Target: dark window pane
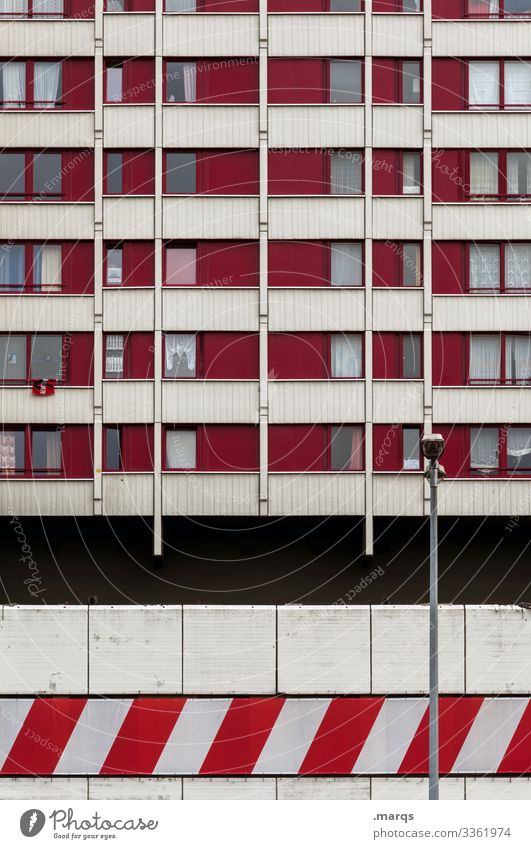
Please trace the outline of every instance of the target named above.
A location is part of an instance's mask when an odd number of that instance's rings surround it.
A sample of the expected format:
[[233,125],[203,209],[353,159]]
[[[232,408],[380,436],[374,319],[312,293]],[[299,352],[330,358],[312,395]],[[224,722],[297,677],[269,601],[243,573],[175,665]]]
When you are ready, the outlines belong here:
[[414,243],[408,243],[403,245],[403,286],[421,286],[421,248],[420,244]]
[[23,245],[5,245],[0,245],[0,290],[16,291],[22,289],[24,285],[25,275],[25,250]]
[[32,434],[32,468],[35,473],[45,474],[48,472],[60,472],[62,463],[61,440],[61,431],[53,430],[55,431],[34,431]]
[[41,153],[43,154],[35,154],[33,158],[33,193],[45,195],[60,195],[62,183],[61,166],[61,154]]
[[361,4],[360,0],[330,0],[330,11],[343,12],[357,12],[361,11]]
[[26,335],[16,335],[8,334],[0,336],[0,379],[4,381],[22,382],[26,381]]
[[505,12],[508,14],[531,14],[531,0],[505,0]]
[[23,153],[0,153],[0,193],[4,195],[13,195],[24,196],[25,192],[25,157]]
[[416,427],[403,427],[403,468],[406,470],[420,470],[420,428]]
[[193,194],[196,190],[196,155],[193,153],[168,153],[166,157],[166,192],[171,193]]
[[31,357],[31,379],[51,379],[60,380],[62,376],[62,337],[59,335],[35,335],[32,340]]
[[417,334],[403,336],[403,378],[420,378],[421,374],[421,337]]
[[168,62],[166,68],[167,79],[166,82],[166,100],[169,102],[195,102],[196,98],[196,66],[195,62]]
[[123,155],[120,153],[109,153],[107,156],[107,193],[123,193]]
[[106,73],[106,102],[121,102],[123,94],[123,67],[120,65],[108,67]]
[[361,85],[362,75],[360,61],[339,61],[333,60],[330,64],[330,102],[335,103],[341,102],[356,103],[361,102],[362,96]]
[[402,99],[404,103],[420,103],[420,94],[421,90],[420,83],[420,62],[415,61],[411,62],[404,62],[402,68],[403,68],[402,79]]
[[363,434],[361,426],[333,426],[331,432],[331,468],[335,471],[358,471],[363,469]]
[[106,461],[105,466],[107,470],[120,470],[122,465],[121,458],[120,431],[119,427],[106,427],[106,441],[105,452]]

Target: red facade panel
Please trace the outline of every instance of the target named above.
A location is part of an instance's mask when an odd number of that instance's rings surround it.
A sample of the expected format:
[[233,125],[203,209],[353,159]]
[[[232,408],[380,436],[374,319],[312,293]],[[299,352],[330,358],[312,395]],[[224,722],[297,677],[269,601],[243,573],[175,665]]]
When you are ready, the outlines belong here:
[[329,278],[328,268],[329,264],[328,258],[329,252],[326,243],[322,242],[298,241],[269,241],[268,246],[269,278],[269,286],[323,286],[328,284]]
[[327,378],[326,339],[324,333],[271,333],[269,337],[268,366],[270,379],[323,379]]
[[259,247],[257,242],[204,241],[197,244],[197,255],[199,274],[197,284],[222,287],[229,286],[259,286]]
[[196,62],[196,98],[198,102],[207,103],[219,103],[250,104],[258,102],[259,75],[258,60],[254,58],[238,58],[222,59],[214,58]]
[[197,180],[199,193],[214,194],[233,194],[240,195],[251,194],[255,195],[259,193],[259,161],[258,150],[204,150],[197,153]]
[[465,243],[445,241],[446,242],[434,242],[432,248],[432,289],[434,294],[456,294],[466,290],[465,263],[466,248]]
[[64,476],[71,478],[85,478],[93,476],[93,427],[89,425],[64,425],[62,431],[62,447]]
[[70,386],[92,386],[94,381],[93,374],[94,348],[94,338],[92,333],[74,333],[72,334],[64,334],[63,341],[63,357],[64,371],[67,382]]
[[257,471],[259,467],[259,427],[244,425],[204,425],[198,429],[200,468],[205,471],[219,471],[232,472]]
[[202,376],[206,379],[245,380],[257,380],[259,376],[259,338],[257,333],[248,334],[221,332],[205,332],[202,336]]
[[432,63],[432,110],[460,110],[465,108],[465,74],[466,66],[463,60],[451,58],[433,58]]
[[294,151],[290,150],[274,150],[269,153],[268,159],[269,169],[268,177],[269,193],[273,195],[309,195],[324,194],[328,191],[328,158],[325,150]]
[[64,108],[71,110],[94,110],[94,59],[66,59],[62,65],[62,80]]
[[432,340],[433,386],[458,386],[465,385],[467,379],[465,358],[466,350],[466,340],[464,335],[460,333],[447,333],[433,332]]
[[321,425],[269,425],[268,432],[269,469],[273,472],[310,471],[323,471],[326,467],[326,427]]
[[270,103],[321,103],[327,101],[327,61],[322,59],[275,58],[268,61],[268,98]]

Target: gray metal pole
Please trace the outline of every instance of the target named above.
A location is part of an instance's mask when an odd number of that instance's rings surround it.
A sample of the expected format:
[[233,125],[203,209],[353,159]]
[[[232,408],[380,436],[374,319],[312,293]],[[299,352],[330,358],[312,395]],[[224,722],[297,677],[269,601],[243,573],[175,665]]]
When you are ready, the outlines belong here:
[[439,693],[438,676],[438,549],[437,504],[438,469],[436,460],[430,460],[430,595],[429,684],[430,695],[429,700],[429,800],[439,800]]

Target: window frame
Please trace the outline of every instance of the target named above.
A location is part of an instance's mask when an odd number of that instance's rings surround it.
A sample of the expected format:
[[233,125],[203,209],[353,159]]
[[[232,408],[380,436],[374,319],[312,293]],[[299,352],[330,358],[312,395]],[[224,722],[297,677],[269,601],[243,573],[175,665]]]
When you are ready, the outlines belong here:
[[[516,240],[511,242],[507,241],[496,242],[492,241],[471,242],[467,241],[465,244],[465,259],[464,280],[465,284],[464,291],[468,294],[480,295],[483,294],[531,294],[531,278],[530,276],[529,286],[520,288],[507,286],[507,250],[509,245],[520,246],[527,245],[531,248],[531,241]],[[471,255],[471,248],[478,246],[491,246],[499,248],[500,268],[500,279],[498,287],[471,287],[470,283],[471,277],[470,271]]]
[[[365,101],[365,65],[364,58],[354,57],[338,57],[327,59],[325,70],[325,84],[326,102],[330,105],[337,105],[342,106],[347,105],[363,105]],[[360,67],[360,96],[359,100],[342,100],[338,101],[332,100],[332,67],[333,63],[338,64],[357,63]]]
[[[489,479],[495,478],[524,479],[531,477],[531,467],[519,473],[516,469],[508,469],[508,434],[513,427],[519,429],[529,429],[531,439],[531,425],[526,423],[519,423],[507,426],[491,425],[468,425],[466,431],[466,457],[464,466],[466,472],[465,476],[474,479],[480,478]],[[483,429],[497,431],[497,445],[498,461],[497,466],[489,467],[472,467],[471,463],[472,451],[472,431]]]
[[[119,381],[132,379],[130,376],[131,370],[130,332],[104,332],[102,350],[103,355],[102,370],[102,380]],[[107,339],[112,336],[123,336],[122,361],[123,368],[121,377],[117,377],[107,372]]]
[[[467,202],[474,203],[502,202],[511,203],[521,203],[523,199],[531,199],[531,188],[527,193],[508,194],[508,156],[512,154],[527,154],[530,158],[530,169],[531,167],[531,148],[525,150],[511,149],[481,148],[483,149],[467,150],[465,158],[465,180],[462,189],[464,198]],[[494,194],[471,194],[471,157],[475,154],[497,154],[498,191]]]
[[[494,112],[501,111],[515,112],[522,111],[528,111],[531,107],[531,101],[526,104],[506,104],[506,64],[522,61],[522,64],[527,64],[531,65],[531,59],[516,57],[510,58],[505,57],[503,58],[492,57],[490,58],[470,58],[465,61],[465,109],[469,111],[490,111]],[[498,64],[498,104],[472,104],[470,101],[470,67],[471,63],[481,64],[482,63]]]
[[0,19],[8,20],[12,19],[21,20],[33,19],[38,20],[61,20],[71,17],[69,0],[63,0],[63,8],[61,13],[54,14],[52,13],[35,13],[33,0],[27,0],[28,8],[26,12],[22,13],[11,12],[7,13],[0,13]]
[[[6,469],[0,469],[0,479],[58,479],[66,477],[66,472],[64,458],[64,444],[63,440],[64,426],[57,426],[42,424],[13,424],[5,423],[0,430],[0,435],[7,433],[23,433],[24,468]],[[33,467],[33,435],[39,432],[51,432],[59,434],[60,444],[60,454],[61,466],[57,468],[43,469]]]
[[[163,182],[162,191],[163,195],[181,197],[194,196],[200,194],[199,186],[200,182],[199,177],[199,162],[197,152],[196,150],[172,150],[163,150]],[[178,192],[168,190],[168,154],[179,154],[193,156],[195,157],[195,172],[194,176],[195,180],[195,188],[193,192],[186,191]]]
[[[120,425],[104,424],[104,430],[103,451],[103,471],[110,473],[120,473],[124,471],[123,442],[123,437],[122,426]],[[118,437],[118,464],[116,468],[110,468],[108,462],[108,434],[112,431],[117,431]]]
[[[333,332],[325,334],[326,371],[328,380],[339,381],[354,381],[359,382],[365,380],[365,362],[366,358],[365,345],[365,334],[360,331],[345,331],[341,332]],[[350,336],[355,336],[360,337],[361,343],[361,352],[360,375],[356,376],[337,376],[332,374],[333,356],[333,341],[334,337],[344,338]]]
[[[341,290],[345,289],[354,290],[360,290],[364,288],[366,280],[365,275],[365,239],[344,240],[334,239],[325,241],[325,270],[327,286],[333,289]],[[332,246],[339,244],[352,244],[361,246],[361,282],[358,284],[343,284],[333,283],[332,278]]]
[[[60,241],[33,240],[29,241],[14,241],[4,242],[1,246],[13,247],[18,246],[23,248],[24,263],[23,278],[19,288],[15,288],[15,284],[0,284],[0,295],[11,294],[44,294],[48,295],[64,293],[68,288],[65,279],[67,267],[66,261],[67,250],[72,250],[67,243]],[[43,246],[54,247],[61,247],[61,283],[53,289],[44,289],[34,283],[36,265],[35,256],[35,248]]]
[[[397,334],[396,345],[397,365],[396,372],[399,380],[414,380],[419,381],[424,379],[424,355],[423,336],[422,332],[413,332],[411,333],[403,332]],[[413,377],[404,375],[404,341],[414,337],[419,339],[419,375]]]
[[[63,81],[64,83],[64,59],[60,59],[53,61],[55,57],[46,57],[43,59],[24,59],[24,57],[17,57],[14,61],[25,64],[25,101],[18,101],[24,105],[17,107],[6,107],[4,99],[0,100],[0,111],[3,112],[45,111],[51,111],[64,109],[66,105],[64,98]],[[35,84],[35,65],[40,63],[43,64],[54,64],[60,66],[60,88],[61,94],[59,99],[55,101],[37,101],[40,102],[53,103],[53,106],[37,107],[34,94]],[[8,63],[0,60],[0,66]],[[0,14],[0,21],[3,19]]]
[[[323,151],[325,160],[324,175],[324,183],[325,195],[332,197],[363,197],[365,194],[365,154],[364,149],[354,148],[328,148]],[[349,153],[353,155],[349,158],[354,162],[354,153],[360,157],[360,192],[345,192],[339,193],[331,191],[332,187],[332,169],[333,155],[337,155],[341,153],[345,154]],[[345,156],[346,160],[350,157]]]
[[[507,343],[508,337],[520,337],[529,339],[530,346],[531,348],[531,333],[509,331],[499,333],[486,331],[484,332],[471,332],[466,334],[465,339],[465,356],[464,369],[466,377],[466,385],[471,386],[507,386],[516,387],[520,386],[531,385],[531,377],[526,379],[507,378]],[[471,378],[470,373],[471,367],[472,337],[488,337],[496,337],[499,341],[500,366],[498,379],[487,378],[485,379]]]
[[[203,346],[203,334],[199,332],[187,331],[167,330],[163,332],[163,341],[161,354],[162,356],[162,380],[171,382],[176,381],[195,381],[204,379]],[[177,376],[166,375],[165,359],[166,355],[166,337],[169,335],[186,335],[195,337],[196,372],[194,376]]]
[[[41,200],[45,202],[65,200],[65,196],[63,175],[64,165],[64,153],[62,150],[50,149],[42,149],[22,150],[19,148],[4,148],[0,153],[0,155],[5,155],[16,154],[24,156],[24,171],[23,175],[24,183],[24,192],[20,193],[16,192],[10,192],[5,194],[0,192],[0,202],[35,202]],[[36,156],[45,154],[58,155],[60,159],[61,171],[61,192],[56,192],[45,193],[38,191],[34,191],[34,160]]]
[[496,13],[474,14],[469,11],[469,0],[463,0],[464,10],[463,17],[475,20],[496,20],[502,18],[521,20],[531,17],[531,11],[528,13],[517,13],[517,14],[505,11],[505,0],[499,0],[499,11]]
[[[325,471],[337,474],[364,474],[366,467],[366,460],[365,456],[366,442],[366,433],[365,426],[361,423],[355,423],[345,422],[343,423],[331,423],[324,426],[325,430],[325,437],[326,441],[324,454],[325,466]],[[361,432],[361,445],[360,449],[361,459],[361,469],[348,469],[344,468],[338,469],[334,469],[332,463],[332,457],[333,435],[335,429],[347,428],[346,427],[358,428]]]
[[[199,255],[198,242],[181,242],[169,240],[164,243],[164,248],[162,254],[162,274],[163,286],[172,289],[178,289],[190,287],[195,288],[202,285],[199,281]],[[167,251],[172,249],[195,250],[195,283],[168,283],[168,260]]]
[[32,386],[34,380],[38,380],[43,378],[43,376],[32,376],[32,359],[31,355],[35,337],[60,337],[60,349],[61,367],[59,376],[45,379],[53,379],[57,386],[62,386],[69,385],[70,367],[70,358],[65,356],[65,351],[69,349],[65,341],[69,337],[68,333],[49,331],[45,332],[16,332],[0,333],[0,337],[24,337],[25,341],[25,377],[21,379],[7,379],[0,375],[0,386],[28,387]]
[[[408,106],[418,106],[423,104],[424,100],[423,60],[413,57],[400,59],[398,61],[398,82],[397,103]],[[408,101],[404,99],[404,86],[405,80],[404,65],[414,63],[419,65],[419,99],[416,101]]]
[[[174,425],[165,424],[162,428],[162,449],[163,453],[162,460],[162,469],[164,472],[181,473],[189,474],[191,472],[200,472],[203,459],[203,453],[201,443],[199,436],[200,426],[196,425],[186,426],[187,425],[173,424]],[[167,434],[171,431],[182,431],[193,432],[195,435],[195,466],[191,467],[176,468],[168,465],[167,442]]]
[[[401,436],[400,444],[401,458],[401,471],[409,474],[414,473],[423,473],[424,469],[423,456],[421,448],[421,442],[423,431],[423,427],[420,425],[401,424],[400,426]],[[406,467],[406,460],[404,446],[404,433],[407,429],[411,431],[416,430],[418,433],[418,468]]]

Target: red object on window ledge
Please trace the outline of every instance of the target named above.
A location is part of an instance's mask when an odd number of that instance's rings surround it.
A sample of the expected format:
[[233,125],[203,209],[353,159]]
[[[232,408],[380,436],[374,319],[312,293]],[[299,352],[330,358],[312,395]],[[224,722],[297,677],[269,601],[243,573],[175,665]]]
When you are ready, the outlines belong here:
[[55,389],[56,381],[53,379],[37,379],[32,381],[32,394],[40,396],[49,396],[55,394]]

